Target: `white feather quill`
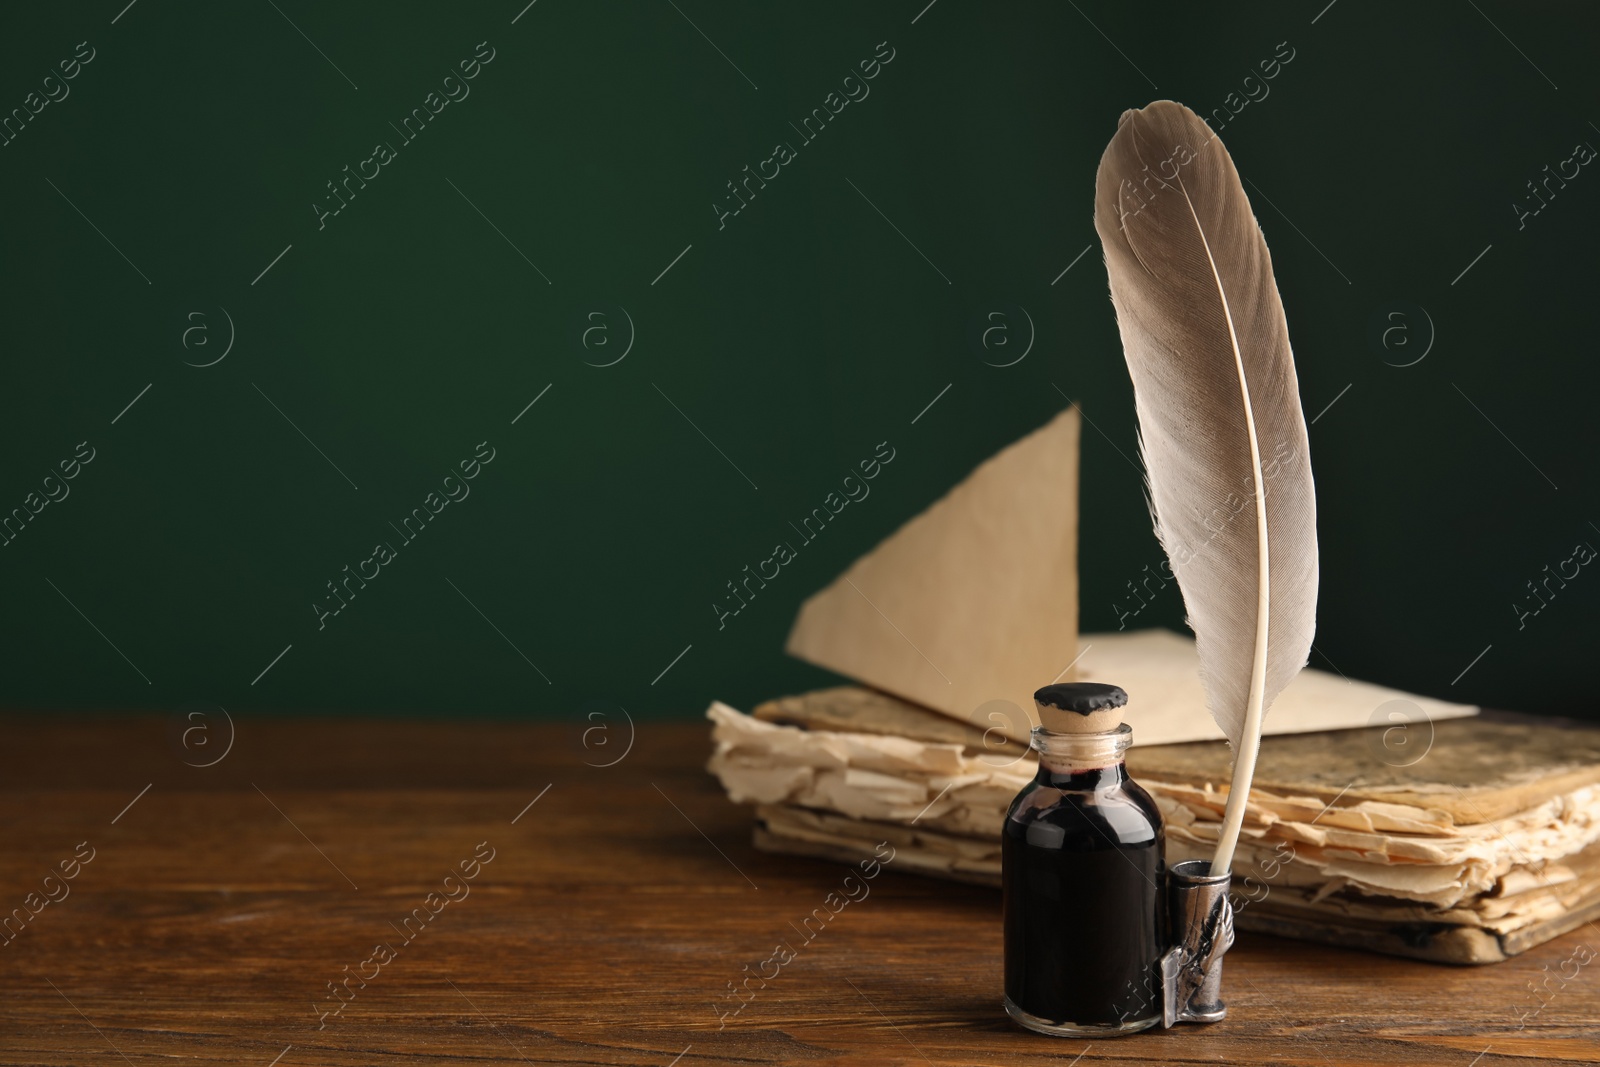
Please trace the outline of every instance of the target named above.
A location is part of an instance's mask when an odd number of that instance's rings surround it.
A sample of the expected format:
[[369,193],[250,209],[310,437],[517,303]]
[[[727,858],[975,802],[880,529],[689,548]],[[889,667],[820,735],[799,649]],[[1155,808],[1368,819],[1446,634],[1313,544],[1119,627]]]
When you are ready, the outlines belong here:
[[1234,770],[1221,834],[1210,870],[1228,872],[1242,825],[1266,711],[1307,660],[1314,629],[1318,574],[1315,504],[1306,430],[1286,323],[1265,241],[1228,152],[1205,123],[1180,103],[1160,101],[1124,114],[1098,168],[1095,216],[1135,398],[1151,510],[1158,538],[1169,556],[1195,634],[1209,709],[1234,748]]

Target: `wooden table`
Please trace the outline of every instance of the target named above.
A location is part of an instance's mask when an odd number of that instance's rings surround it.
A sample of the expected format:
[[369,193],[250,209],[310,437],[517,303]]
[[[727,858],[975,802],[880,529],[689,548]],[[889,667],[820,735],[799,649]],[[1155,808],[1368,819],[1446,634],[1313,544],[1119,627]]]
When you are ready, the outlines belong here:
[[[741,1009],[724,1020],[730,985],[755,972],[847,873],[838,865],[760,854],[749,845],[750,813],[727,802],[702,767],[709,745],[704,723],[641,724],[628,751],[625,725],[567,724],[270,719],[238,722],[231,750],[218,762],[229,728],[218,716],[189,722],[187,739],[162,718],[95,719],[40,713],[5,720],[0,908],[40,909],[0,950],[0,1064],[601,1064],[1004,1064],[1141,1063],[1498,1065],[1529,1058],[1600,1063],[1600,962],[1592,963],[1556,994],[1529,992],[1595,932],[1582,930],[1494,968],[1460,969],[1246,936],[1227,958],[1225,1023],[1106,1041],[1054,1040],[1018,1030],[1002,1015],[998,893],[885,871]],[[63,860],[76,877],[45,880]]]

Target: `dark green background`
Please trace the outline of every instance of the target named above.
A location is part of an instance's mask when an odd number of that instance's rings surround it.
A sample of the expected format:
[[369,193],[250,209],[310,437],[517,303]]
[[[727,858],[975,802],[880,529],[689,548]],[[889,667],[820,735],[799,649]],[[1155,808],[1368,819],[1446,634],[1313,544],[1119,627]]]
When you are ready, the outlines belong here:
[[[6,706],[163,709],[205,699],[234,709],[573,716],[591,699],[618,701],[636,715],[697,715],[713,696],[740,705],[828,680],[780,651],[798,603],[992,453],[1078,399],[1084,408],[1081,628],[1115,629],[1124,583],[1161,558],[1141,497],[1131,397],[1090,214],[1094,169],[1122,109],[1170,96],[1209,114],[1286,40],[1296,56],[1221,133],[1251,189],[1277,265],[1309,418],[1351,386],[1311,429],[1324,561],[1316,665],[1425,693],[1514,709],[1590,716],[1600,574],[1585,570],[1520,631],[1513,601],[1584,539],[1596,544],[1593,299],[1599,174],[1588,168],[1519,233],[1511,203],[1595,129],[1595,15],[1491,3],[1189,6],[935,3],[872,4],[585,3],[487,4],[135,3],[112,0],[8,9],[0,39],[0,108],[12,108],[84,39],[98,55],[0,156],[5,218],[2,508],[11,509],[84,439],[99,455],[0,557]],[[883,440],[898,458],[749,608],[719,632],[711,602]],[[378,579],[320,633],[310,604],[485,439],[498,458]],[[897,52],[870,90],[720,232],[712,205],[882,40]],[[497,58],[321,232],[311,206],[482,40]],[[1388,367],[1370,329],[1397,300],[1426,308],[1438,340],[1419,365]],[[1019,365],[993,368],[971,338],[989,310],[1022,306],[1037,326],[1036,345]],[[616,367],[586,367],[579,334],[586,311],[626,307],[638,342]],[[222,307],[238,325],[235,349],[216,367],[180,341],[196,310],[223,342]],[[1137,622],[1182,625],[1175,589]],[[267,394],[360,489],[355,489],[259,395]]]

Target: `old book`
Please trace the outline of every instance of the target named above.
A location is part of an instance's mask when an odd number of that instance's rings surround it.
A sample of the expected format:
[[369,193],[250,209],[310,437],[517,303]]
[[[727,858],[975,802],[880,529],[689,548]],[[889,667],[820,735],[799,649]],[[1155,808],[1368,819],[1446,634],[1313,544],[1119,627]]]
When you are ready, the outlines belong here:
[[[1317,890],[1255,880],[1238,883],[1235,897],[1236,923],[1241,929],[1438,962],[1472,964],[1499,962],[1600,918],[1600,843],[1595,844],[1513,887],[1514,891],[1487,903],[1494,909],[1526,908],[1529,920],[1509,931],[1485,927],[1482,914],[1472,909],[1437,910],[1402,900],[1318,896]],[[1000,884],[999,841],[964,837],[893,823],[872,822],[795,806],[761,805],[756,808],[755,845],[762,850],[850,863],[873,856],[876,844],[887,840],[896,850],[896,867],[902,871],[996,887]],[[1189,853],[1175,853],[1170,859],[1203,858]]]
[[[1235,875],[1241,926],[1453,962],[1487,962],[1508,957],[1600,913],[1600,730],[1464,719],[1407,726],[1419,747],[1431,735],[1431,747],[1411,766],[1395,767],[1392,727],[1265,739]],[[1034,773],[1032,755],[974,733],[958,734],[944,717],[872,691],[837,689],[770,702],[749,717],[718,703],[709,710],[717,748],[710,765],[734,800],[758,804],[757,844],[782,851],[844,856],[893,832],[909,868],[977,882],[998,879],[998,829],[1008,802]],[[1167,823],[1169,860],[1208,856],[1225,804],[1228,753],[1221,742],[1142,748],[1129,754],[1130,771],[1160,802]]]
[[[1077,635],[1078,412],[1070,409],[990,459],[803,604],[787,642],[789,653],[863,683],[768,702],[751,717],[716,703],[711,708],[717,748],[710,765],[734,800],[758,804],[757,843],[781,851],[847,856],[892,834],[908,866],[946,877],[983,881],[998,875],[997,834],[1007,804],[1034,772],[1026,742],[1033,722],[1032,690],[1063,679],[1108,681],[1128,689],[1137,745],[1129,764],[1163,806],[1172,860],[1205,854],[1219,832],[1229,761],[1224,743],[1178,745],[1221,737],[1205,706],[1193,641],[1161,630]],[[1556,746],[1525,750],[1526,766],[1485,765],[1509,740],[1463,722],[1478,709],[1406,694],[1306,668],[1278,698],[1266,723],[1265,743],[1236,869],[1244,892],[1267,887],[1242,923],[1271,921],[1309,936],[1366,922],[1361,943],[1388,950],[1419,939],[1381,933],[1405,922],[1465,934],[1422,938],[1433,958],[1483,960],[1521,950],[1590,905],[1591,868],[1571,860],[1600,837],[1599,757]],[[1453,755],[1419,772],[1413,756],[1435,732]],[[1172,583],[1147,569],[1127,583],[1140,602]]]

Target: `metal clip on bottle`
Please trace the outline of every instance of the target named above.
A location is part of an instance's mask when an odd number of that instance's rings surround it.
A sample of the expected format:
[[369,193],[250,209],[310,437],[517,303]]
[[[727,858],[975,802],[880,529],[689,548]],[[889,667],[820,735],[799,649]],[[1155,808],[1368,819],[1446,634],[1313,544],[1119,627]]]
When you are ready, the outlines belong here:
[[1230,874],[1211,875],[1209,861],[1197,858],[1172,865],[1168,873],[1169,930],[1173,946],[1161,957],[1163,1028],[1179,1022],[1214,1023],[1224,1019],[1227,1010],[1220,997],[1223,956],[1234,942],[1232,911],[1228,896],[1231,880]]

